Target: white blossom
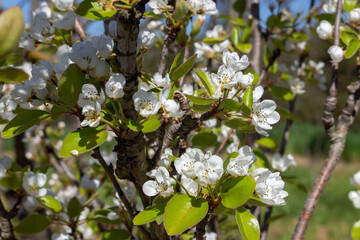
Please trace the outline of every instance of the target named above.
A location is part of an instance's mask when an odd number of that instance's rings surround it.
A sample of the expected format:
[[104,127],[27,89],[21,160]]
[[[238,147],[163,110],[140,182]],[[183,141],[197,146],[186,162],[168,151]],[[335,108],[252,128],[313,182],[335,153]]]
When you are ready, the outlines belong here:
[[40,205],[36,198],[31,196],[26,196],[22,202],[22,204],[26,211],[30,212],[29,213],[33,212],[36,208],[40,206]]
[[211,119],[210,119],[203,122],[205,127],[211,129],[216,127],[217,123],[217,119],[215,118]]
[[359,22],[360,20],[360,8],[356,8],[352,10],[351,10],[349,14],[350,18],[351,21],[354,22]]
[[10,169],[10,168],[12,164],[12,160],[6,155],[1,158],[0,159],[0,179],[4,178],[6,175],[7,170]]
[[336,10],[337,0],[327,0],[325,4],[323,6],[323,10],[327,13],[332,13],[336,12]]
[[60,79],[63,74],[72,62],[69,57],[70,53],[72,48],[67,45],[68,44],[63,44],[57,49],[56,56],[59,62],[57,62],[54,66],[54,70],[58,79]]
[[101,59],[99,59],[96,66],[92,69],[90,71],[90,75],[94,77],[95,78],[100,78],[107,77],[110,73],[110,66],[105,60]]
[[180,174],[184,175],[189,178],[196,177],[194,166],[196,162],[201,162],[205,159],[205,155],[204,154],[200,149],[194,148],[187,148],[185,153],[175,160],[174,164],[177,172]]
[[64,231],[60,233],[53,233],[51,236],[51,240],[71,240],[73,239],[69,233],[65,231]]
[[225,50],[227,49],[230,43],[231,42],[227,39],[222,42],[218,44],[214,44],[213,47],[213,51],[218,54],[220,54]]
[[148,93],[145,91],[140,89],[133,95],[134,107],[135,105],[135,110],[138,111],[141,116],[146,117],[157,113],[161,105],[160,101],[158,101],[158,97],[156,93],[152,92]]
[[97,102],[96,101],[95,105],[88,105],[84,106],[82,110],[82,114],[85,118],[84,119],[81,123],[80,125],[83,127],[89,126],[92,127],[97,127],[99,124],[101,120],[101,114],[100,116],[101,107],[99,103]]
[[194,88],[192,84],[185,83],[182,88],[182,91],[184,94],[193,95]]
[[42,12],[36,15],[35,14],[33,25],[32,23],[31,31],[30,33],[32,37],[42,42],[46,41],[50,41],[53,37],[54,36],[55,28],[53,27],[45,13]]
[[305,93],[305,82],[300,80],[299,78],[289,78],[288,82],[290,86],[290,88],[293,94],[295,95],[299,95]]
[[171,148],[166,148],[164,152],[161,156],[159,161],[157,165],[160,166],[165,167],[167,170],[171,165],[172,160],[171,156],[173,155]]
[[224,33],[223,25],[219,24],[213,27],[213,29],[209,30],[207,30],[205,34],[207,36],[205,37],[212,38],[217,38],[221,37]]
[[125,86],[126,80],[124,76],[120,73],[114,73],[116,74],[112,74],[109,80],[105,85],[105,91],[108,96],[115,99],[123,97],[124,93],[123,88]]
[[282,156],[278,153],[275,153],[272,159],[272,167],[277,170],[281,172],[283,172],[287,170],[290,166],[296,166],[296,163],[293,156],[291,154],[285,155],[287,156]]
[[[187,191],[190,195],[196,197],[198,193],[198,185],[193,179],[189,178],[185,177],[187,176],[182,176],[181,178],[181,182],[183,186]],[[182,188],[181,187],[181,192],[184,193],[186,193],[184,189]]]
[[208,44],[201,42],[199,43],[197,42],[194,44],[195,48],[195,54],[197,54],[197,58],[196,61],[202,61],[208,59],[214,58],[216,57],[216,53]]
[[69,58],[79,66],[82,70],[86,70],[90,69],[95,68],[99,61],[98,57],[96,55],[97,50],[94,46],[92,42],[88,41],[84,41],[86,42],[78,42],[74,44],[73,45],[70,53]]
[[16,109],[17,105],[16,103],[12,101],[10,96],[9,95],[5,95],[0,98],[0,118],[6,120],[10,121],[11,120],[15,117],[15,114],[11,111],[13,111]]
[[149,22],[147,26],[147,27],[150,31],[154,31],[161,27],[162,25],[163,27],[163,22],[160,20],[153,20]]
[[152,79],[151,79],[154,84],[160,87],[164,87],[169,86],[171,79],[170,81],[170,77],[168,73],[165,74],[165,77],[161,77],[163,76],[158,72],[153,75]]
[[248,145],[242,147],[237,151],[239,154],[236,158],[231,158],[227,167],[227,172],[234,176],[243,176],[248,175],[248,172],[252,165],[257,159],[252,150]]
[[164,116],[167,118],[173,117],[176,118],[182,118],[185,113],[185,111],[182,111],[180,108],[180,104],[174,100],[172,99],[167,99],[163,104],[164,108],[166,112],[166,115],[164,112]]
[[113,39],[110,37],[105,35],[101,35],[99,36],[92,36],[90,39],[91,42],[93,42],[95,48],[98,52],[98,55],[103,58],[107,59],[113,51],[114,43]]
[[34,17],[39,14],[42,13],[44,13],[46,17],[47,18],[51,18],[52,16],[52,11],[50,7],[48,5],[46,1],[42,1],[40,5],[36,10],[32,12],[32,16]]
[[30,33],[26,31],[25,30],[20,40],[19,45],[20,48],[25,48],[26,50],[31,51],[35,49],[35,46],[34,39],[32,38]]
[[254,171],[253,176],[256,182],[255,190],[261,200],[265,203],[269,205],[280,206],[287,204],[286,203],[283,198],[287,197],[288,193],[283,190],[285,183],[281,178],[279,172],[271,173],[268,169],[264,168],[259,168]]
[[251,86],[254,80],[254,77],[252,73],[248,73],[243,75],[242,76],[240,80],[241,86],[244,88]]
[[201,10],[204,11],[205,14],[212,15],[217,15],[218,13],[215,2],[214,2],[211,0],[189,0],[187,1],[192,10],[196,12],[197,12]]
[[41,188],[45,185],[47,178],[45,174],[41,173],[36,174],[32,172],[27,172],[23,177],[23,183],[22,185],[25,190],[30,196],[37,197],[41,197],[45,195],[46,195],[47,191],[45,188]]
[[110,212],[107,214],[107,218],[110,220],[116,220],[120,217],[114,212]]
[[91,84],[84,84],[82,87],[82,91],[79,95],[79,98],[77,103],[80,107],[84,107],[87,105],[96,105],[96,103],[103,104],[105,101],[105,95],[103,90],[101,88],[100,93],[99,95],[99,93],[95,86]]
[[70,30],[75,26],[76,15],[74,11],[69,10],[63,15],[59,14],[57,15],[57,19],[55,20],[54,25],[57,29]]
[[360,209],[360,191],[350,191],[348,195],[349,198],[352,202],[355,208]]
[[265,136],[269,136],[269,134],[265,131],[270,129],[271,131],[272,127],[271,125],[276,123],[280,120],[280,116],[278,112],[275,111],[276,107],[276,103],[272,100],[263,100],[263,101],[259,103],[255,103],[254,106],[252,110],[253,115],[252,116],[252,122],[255,126],[256,131],[260,134]]
[[160,166],[160,167],[156,169],[155,176],[155,182],[154,180],[150,180],[144,183],[143,187],[142,188],[145,195],[150,196],[155,196],[159,194],[164,197],[170,196],[173,190],[173,186],[171,185],[175,184],[175,180],[171,179],[168,170],[165,168]]
[[153,10],[154,13],[157,14],[161,14],[163,10],[165,10],[168,3],[168,0],[150,0],[148,4]]
[[138,37],[137,49],[139,50],[140,48],[145,47],[149,49],[150,48],[155,44],[156,36],[156,34],[155,33],[151,31],[146,28],[144,28],[140,30]]
[[248,67],[250,63],[248,58],[247,55],[243,55],[240,59],[239,55],[235,52],[231,53],[228,49],[226,49],[223,51],[223,55],[222,59],[223,63],[227,68],[232,69],[235,71],[239,71],[243,70]]
[[226,66],[225,65],[221,65],[219,69],[217,74],[212,73],[211,76],[212,81],[219,87],[220,87],[222,92],[223,89],[221,88],[224,88],[228,89],[232,87],[240,81],[243,76],[242,72],[236,72],[231,68],[226,68]]
[[37,65],[33,64],[32,69],[32,78],[31,78],[29,83],[31,87],[37,89],[41,89],[45,88],[47,84],[51,79],[54,68],[54,64],[51,62],[40,60],[40,65]]
[[350,182],[354,187],[359,188],[360,188],[360,171],[356,173],[350,178]]
[[216,155],[212,155],[211,152],[207,152],[203,161],[198,161],[194,163],[194,170],[196,175],[198,179],[199,184],[205,187],[206,187],[211,184],[216,184],[216,183],[221,177],[224,171],[223,166],[223,161],[220,157]]
[[333,27],[331,23],[325,20],[322,20],[316,30],[319,37],[320,38],[324,40],[329,39],[331,37],[333,29]]
[[341,47],[334,45],[332,46],[328,49],[328,54],[329,54],[331,58],[333,63],[338,63],[342,61],[343,59],[343,51]]
[[80,181],[80,187],[84,189],[85,190],[89,190],[96,191],[100,186],[100,180],[96,178],[90,179],[87,175],[83,175]]
[[68,9],[73,6],[74,2],[74,0],[54,0],[54,1],[56,8],[62,11],[64,11]]

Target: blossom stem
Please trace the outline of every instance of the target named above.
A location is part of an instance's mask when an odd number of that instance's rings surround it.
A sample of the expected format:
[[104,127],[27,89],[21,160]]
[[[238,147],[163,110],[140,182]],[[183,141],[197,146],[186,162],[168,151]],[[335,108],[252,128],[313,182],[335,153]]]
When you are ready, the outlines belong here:
[[103,118],[101,118],[101,122],[103,122],[107,124],[118,132],[120,132],[119,127],[118,129],[115,125],[108,121]]
[[171,174],[172,175],[170,175],[172,179],[174,179],[177,183],[178,184],[183,188],[187,195],[191,196],[187,190],[178,179]]
[[121,119],[125,119],[124,116],[123,109],[119,100],[120,99],[117,99],[118,107],[119,105],[119,110],[121,115]]

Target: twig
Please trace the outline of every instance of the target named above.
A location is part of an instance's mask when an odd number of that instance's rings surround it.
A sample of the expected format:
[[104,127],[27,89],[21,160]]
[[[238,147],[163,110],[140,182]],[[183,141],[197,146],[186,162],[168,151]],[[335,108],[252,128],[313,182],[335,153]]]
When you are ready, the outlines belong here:
[[251,65],[257,74],[260,74],[261,64],[261,31],[259,21],[259,0],[252,0],[251,5],[251,12],[253,19],[252,25],[253,33],[253,48]]
[[22,195],[19,195],[17,201],[9,212],[5,209],[1,199],[0,197],[0,223],[1,227],[0,232],[0,239],[3,240],[15,240],[14,230],[13,226],[11,222],[11,219],[17,216],[21,206],[21,202],[23,197]]
[[[93,150],[92,158],[93,157],[98,160],[98,161],[103,168],[110,179],[118,195],[125,207],[130,216],[131,220],[135,217],[135,213],[130,203],[126,197],[119,184],[116,178],[115,179],[114,171],[108,166],[106,162],[103,158],[100,152],[99,147],[98,147]],[[152,239],[150,235],[143,226],[138,226],[140,230],[148,240]]]
[[234,129],[230,129],[227,134],[225,138],[223,140],[221,144],[216,152],[216,155],[219,155],[221,152],[226,143],[231,135],[234,131]]
[[[310,194],[307,199],[302,212],[300,216],[292,237],[293,240],[299,240],[303,238],[308,224],[318,200],[328,181],[344,149],[349,126],[352,124],[357,114],[359,108],[360,86],[360,59],[358,56],[357,63],[357,81],[353,82],[347,87],[348,95],[344,109],[339,117],[337,126],[335,126],[335,119],[333,113],[336,108],[337,98],[338,65],[337,63],[332,63],[332,76],[331,83],[327,99],[326,99],[323,118],[323,122],[330,144],[330,148],[328,156],[318,176]],[[342,9],[342,1],[338,1],[334,29],[334,45],[339,45],[339,28]]]
[[81,40],[84,40],[86,36],[85,30],[84,29],[82,25],[78,19],[79,18],[76,18],[75,25],[75,30],[77,34],[78,34]]
[[281,52],[282,51],[278,48],[275,48],[273,51],[272,56],[271,56],[267,65],[267,66],[262,69],[261,74],[258,81],[256,85],[258,86],[261,85],[261,84],[265,77],[268,70],[274,63],[279,56],[280,58]]

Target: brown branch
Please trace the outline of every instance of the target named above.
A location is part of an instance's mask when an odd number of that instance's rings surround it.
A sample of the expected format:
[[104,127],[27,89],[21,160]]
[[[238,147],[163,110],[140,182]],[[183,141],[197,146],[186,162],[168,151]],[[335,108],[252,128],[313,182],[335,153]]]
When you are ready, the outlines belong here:
[[11,222],[11,219],[17,216],[19,211],[21,207],[21,202],[23,198],[23,196],[18,196],[18,198],[16,202],[10,211],[7,211],[4,206],[0,196],[0,227],[1,225],[0,234],[0,240],[15,240],[14,228]]
[[204,236],[206,232],[206,227],[209,221],[209,219],[213,211],[212,207],[210,205],[209,208],[208,212],[204,218],[196,225],[195,236],[196,240],[204,240],[205,238]]
[[[357,67],[357,81],[353,82],[347,87],[348,95],[344,109],[338,119],[337,128],[335,125],[335,120],[333,112],[336,108],[337,98],[338,64],[334,63],[332,65],[332,78],[327,100],[326,98],[323,118],[323,122],[330,144],[330,148],[328,156],[318,176],[310,194],[307,199],[303,210],[300,216],[292,237],[293,240],[299,240],[303,238],[307,227],[315,207],[337,163],[340,158],[344,148],[349,127],[353,122],[357,114],[359,108],[360,86],[360,59],[358,56]],[[342,9],[342,1],[338,1],[335,22],[334,46],[339,44],[339,28]]]
[[79,36],[82,41],[85,39],[86,35],[84,28],[78,19],[79,18],[76,18],[75,25],[75,30],[76,32]]
[[272,55],[269,60],[268,64],[262,69],[261,74],[258,81],[256,85],[258,86],[261,85],[261,84],[265,77],[267,73],[269,68],[273,65],[277,58],[280,57],[281,53],[281,50],[279,48],[275,48],[273,51]]
[[[93,150],[93,152],[92,157],[98,160],[98,161],[103,168],[110,179],[118,195],[125,207],[130,216],[131,220],[135,217],[135,213],[130,203],[126,197],[114,174],[114,173],[113,169],[109,167],[104,159],[101,154],[100,151],[99,147],[98,147]],[[143,226],[138,226],[140,230],[144,235],[146,239],[150,240],[151,238],[150,234],[149,234]]]
[[253,68],[257,74],[260,74],[261,64],[261,31],[259,22],[259,0],[252,0],[251,3],[251,12],[253,19],[252,25],[253,33],[253,44],[252,59],[251,64]]
[[216,155],[219,155],[220,154],[222,150],[229,138],[232,134],[234,131],[234,129],[230,129],[227,134],[226,136],[223,140],[216,152]]

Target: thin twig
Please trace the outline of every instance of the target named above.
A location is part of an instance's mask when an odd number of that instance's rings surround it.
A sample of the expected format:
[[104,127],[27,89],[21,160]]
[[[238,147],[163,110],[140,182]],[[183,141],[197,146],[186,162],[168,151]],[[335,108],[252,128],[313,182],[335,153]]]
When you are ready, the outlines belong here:
[[[114,174],[114,171],[107,164],[100,152],[99,147],[98,147],[93,150],[92,158],[93,157],[98,160],[98,161],[103,168],[110,179],[118,195],[125,207],[130,216],[131,220],[135,217],[135,213],[130,203],[126,197]],[[150,234],[149,234],[143,226],[138,226],[140,230],[144,235],[146,238],[150,240],[151,238]]]
[[261,85],[261,84],[265,77],[267,73],[269,68],[273,65],[277,58],[280,57],[281,53],[281,50],[279,48],[275,48],[273,51],[272,55],[269,60],[268,64],[262,69],[261,74],[258,81],[256,85],[258,86]]
[[252,0],[251,3],[251,13],[253,17],[252,27],[253,31],[253,44],[252,59],[251,64],[253,68],[257,74],[260,74],[261,64],[261,31],[259,22],[259,0]]
[[216,153],[216,155],[219,155],[220,154],[222,150],[229,138],[232,134],[234,131],[234,129],[230,129],[227,133],[226,137],[224,138],[221,144],[217,150]]
[[86,36],[86,34],[84,28],[78,19],[79,18],[76,18],[75,25],[75,30],[76,32],[79,36],[81,40],[84,40]]

